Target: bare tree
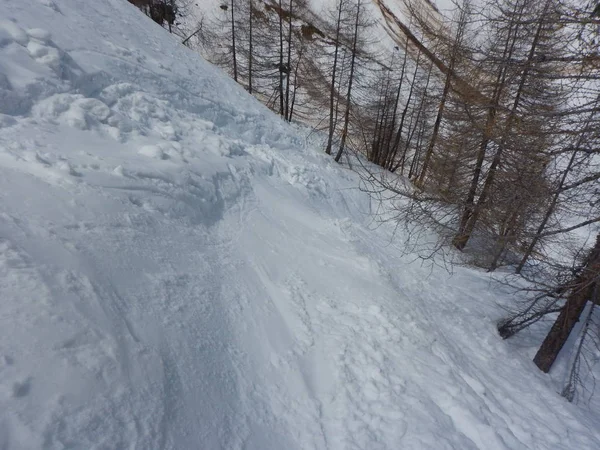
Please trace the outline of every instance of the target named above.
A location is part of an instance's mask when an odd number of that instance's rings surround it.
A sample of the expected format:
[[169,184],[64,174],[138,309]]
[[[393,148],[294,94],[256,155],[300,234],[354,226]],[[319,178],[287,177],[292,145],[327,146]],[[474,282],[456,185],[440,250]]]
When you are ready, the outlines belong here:
[[466,0],[459,8],[458,18],[456,20],[456,30],[449,57],[450,59],[447,72],[445,76],[444,86],[440,100],[431,138],[429,142],[422,167],[416,182],[417,186],[423,186],[431,158],[438,139],[441,124],[445,107],[450,90],[453,75],[455,74],[457,61],[461,51],[465,51],[462,47],[465,31],[470,14],[470,4]]
[[352,51],[350,57],[350,63],[348,87],[346,98],[346,106],[340,144],[337,153],[334,161],[339,162],[344,151],[347,137],[352,101],[352,89],[354,81],[354,77],[359,35],[359,31],[361,23],[361,12],[362,0],[357,0],[356,5],[356,11],[354,28],[354,32],[352,40]]
[[329,122],[327,143],[325,152],[331,155],[333,138],[335,131],[335,123],[334,118],[335,108],[334,103],[337,104],[336,76],[338,77],[337,67],[338,65],[338,57],[340,46],[340,39],[342,31],[342,22],[343,14],[346,4],[346,0],[339,0],[337,7],[337,17],[335,25],[335,35],[333,43],[334,48],[333,63],[329,94]]

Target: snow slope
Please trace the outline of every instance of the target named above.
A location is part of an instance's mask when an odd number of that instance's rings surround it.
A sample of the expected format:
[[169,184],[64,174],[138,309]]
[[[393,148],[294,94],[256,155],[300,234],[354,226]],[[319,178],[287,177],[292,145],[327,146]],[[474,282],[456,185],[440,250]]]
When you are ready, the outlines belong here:
[[299,129],[288,127],[220,72],[180,44],[124,0],[0,0],[0,58],[0,448],[5,449],[523,449],[600,449],[598,416],[559,398],[552,379],[539,373],[530,361],[530,347],[518,354],[493,331],[503,293],[478,271],[459,268],[453,276],[436,268],[423,267],[402,253],[388,228],[369,229],[369,199],[356,189],[358,179],[307,144]]

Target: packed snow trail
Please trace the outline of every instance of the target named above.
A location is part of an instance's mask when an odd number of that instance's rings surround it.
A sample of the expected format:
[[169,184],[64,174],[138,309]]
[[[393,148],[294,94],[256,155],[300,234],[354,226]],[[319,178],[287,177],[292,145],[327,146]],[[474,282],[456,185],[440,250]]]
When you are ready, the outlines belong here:
[[299,130],[286,125],[232,82],[123,0],[1,0],[0,33],[0,448],[5,449],[406,449],[600,449],[598,416],[561,400],[549,378],[535,371],[527,354],[517,354],[494,333],[494,322],[502,313],[496,305],[504,295],[477,271],[461,269],[453,276],[415,264],[390,242],[390,229],[369,230],[369,197],[356,190],[357,178],[305,143]]

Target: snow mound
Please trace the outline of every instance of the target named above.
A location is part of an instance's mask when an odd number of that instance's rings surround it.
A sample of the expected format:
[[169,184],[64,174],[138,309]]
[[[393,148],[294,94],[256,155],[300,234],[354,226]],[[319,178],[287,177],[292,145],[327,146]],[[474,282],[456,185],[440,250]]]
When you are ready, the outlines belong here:
[[518,356],[494,333],[494,322],[503,312],[495,305],[504,294],[477,271],[461,269],[453,276],[412,263],[390,239],[392,229],[368,229],[369,198],[355,189],[358,179],[306,144],[300,130],[288,126],[124,0],[34,0],[4,2],[0,27],[0,440],[1,449],[199,449],[519,449],[600,449],[597,417],[560,399],[550,379],[536,372],[527,355]]

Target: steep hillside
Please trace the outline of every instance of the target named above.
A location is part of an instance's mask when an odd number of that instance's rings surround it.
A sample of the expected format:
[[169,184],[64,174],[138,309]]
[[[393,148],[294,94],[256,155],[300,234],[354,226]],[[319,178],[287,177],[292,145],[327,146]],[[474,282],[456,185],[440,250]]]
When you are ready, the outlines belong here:
[[460,267],[452,276],[439,267],[422,266],[396,242],[392,226],[372,229],[369,196],[357,190],[358,177],[312,147],[303,130],[285,124],[221,72],[183,45],[124,0],[4,0],[0,28],[0,443],[1,449],[436,449],[600,449],[599,415],[568,403],[556,394],[553,379],[538,372],[530,361],[532,348],[513,349],[494,332],[505,294],[481,272]]

